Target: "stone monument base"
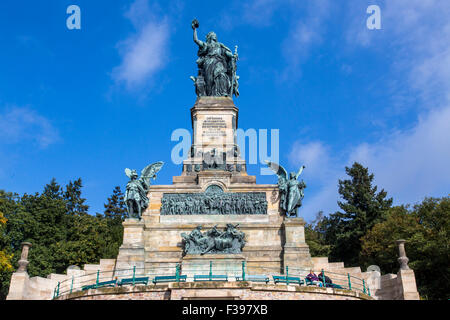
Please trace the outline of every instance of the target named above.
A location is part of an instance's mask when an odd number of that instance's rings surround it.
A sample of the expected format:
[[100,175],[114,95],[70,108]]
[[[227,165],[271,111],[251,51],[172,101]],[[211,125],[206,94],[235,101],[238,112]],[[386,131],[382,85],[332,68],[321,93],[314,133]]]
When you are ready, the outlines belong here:
[[195,275],[208,275],[210,272],[214,275],[227,275],[230,281],[234,281],[236,276],[240,276],[242,273],[243,262],[245,261],[245,257],[241,254],[207,254],[203,255],[197,254],[188,254],[182,258],[181,269],[182,274],[187,274],[187,281],[193,281]]
[[285,235],[285,239],[284,252],[283,257],[284,267],[288,266],[293,267],[308,269],[313,266],[310,253],[309,248],[305,240],[305,234],[304,230],[305,222],[303,218],[286,218],[284,222]]
[[134,272],[138,275],[145,274],[145,260],[144,237],[144,230],[145,224],[143,219],[140,220],[135,218],[128,218],[123,222],[124,230],[124,238],[123,243],[119,249],[114,276],[124,276],[133,274],[132,268],[135,268]]

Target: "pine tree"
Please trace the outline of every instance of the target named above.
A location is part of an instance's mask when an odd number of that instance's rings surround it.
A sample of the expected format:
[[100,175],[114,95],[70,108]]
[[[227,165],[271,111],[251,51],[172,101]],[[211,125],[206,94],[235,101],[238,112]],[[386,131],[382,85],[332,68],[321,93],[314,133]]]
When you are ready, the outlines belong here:
[[63,191],[60,185],[57,183],[55,178],[52,178],[51,182],[46,185],[45,185],[43,193],[43,195],[48,197],[52,199],[62,199],[63,195]]
[[89,206],[85,204],[86,199],[81,197],[82,180],[79,178],[73,182],[69,180],[69,184],[66,187],[66,189],[63,196],[66,201],[66,206],[69,213],[73,215],[84,215],[88,213]]
[[105,209],[103,216],[97,215],[107,221],[107,233],[103,236],[108,239],[106,247],[104,249],[103,256],[106,258],[114,258],[117,256],[119,248],[122,243],[123,239],[123,228],[122,223],[127,216],[127,212],[124,200],[124,195],[121,190],[120,186],[116,186],[113,191],[113,194],[107,199],[107,203],[103,205]]
[[104,212],[105,217],[110,219],[123,221],[126,218],[127,212],[124,200],[124,195],[121,190],[120,186],[116,186],[113,191],[113,194],[107,199],[107,203],[103,205],[105,209]]
[[326,243],[325,238],[325,231],[323,227],[324,219],[323,210],[317,213],[315,220],[311,223],[307,223],[305,226],[305,235],[306,241],[310,249],[310,253],[312,257],[328,257],[330,250],[330,245]]
[[343,211],[332,214],[324,221],[326,228],[326,241],[332,245],[330,255],[330,260],[343,261],[346,265],[353,266],[358,266],[360,261],[359,257],[361,250],[361,238],[376,224],[385,220],[387,211],[392,205],[392,198],[386,199],[387,193],[383,190],[377,193],[377,186],[372,186],[374,175],[369,173],[367,168],[356,162],[350,168],[346,166],[346,172],[350,179],[343,180],[339,180],[339,193],[344,201],[338,201],[338,205]]

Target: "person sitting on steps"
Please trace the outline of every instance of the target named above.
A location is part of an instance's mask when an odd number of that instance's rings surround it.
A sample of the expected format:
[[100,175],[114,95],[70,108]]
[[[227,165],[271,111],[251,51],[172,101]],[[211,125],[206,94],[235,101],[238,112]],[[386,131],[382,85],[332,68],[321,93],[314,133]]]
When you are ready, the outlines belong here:
[[320,280],[322,283],[322,285],[325,281],[325,286],[328,287],[333,287],[333,285],[332,281],[329,277],[325,275],[325,279],[324,280],[324,276],[322,272],[318,275],[319,282]]
[[309,274],[306,277],[306,279],[310,281],[313,285],[320,286],[322,286],[322,283],[312,269],[311,269]]

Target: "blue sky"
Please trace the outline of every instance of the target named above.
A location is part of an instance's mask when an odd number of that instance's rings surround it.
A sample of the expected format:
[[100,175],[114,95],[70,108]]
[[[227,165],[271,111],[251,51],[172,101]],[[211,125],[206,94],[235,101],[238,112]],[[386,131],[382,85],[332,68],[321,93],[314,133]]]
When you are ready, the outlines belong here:
[[[50,0],[46,1],[1,1],[0,6],[1,67],[0,80],[0,188],[22,194],[39,192],[54,176],[62,185],[81,176],[91,213],[101,212],[105,201],[117,184],[124,188],[127,180],[123,169],[127,167],[141,169],[149,163],[160,160],[166,163],[155,184],[171,184],[172,176],[181,174],[181,167],[171,162],[171,150],[177,144],[169,139],[176,128],[190,129],[190,110],[196,99],[190,76],[196,74],[196,47],[192,40],[191,20],[195,17],[200,21],[199,36],[203,40],[207,32],[215,30],[219,41],[231,48],[239,46],[240,97],[234,99],[239,109],[239,127],[243,129],[280,129],[280,162],[291,172],[306,164],[303,178],[308,186],[300,214],[310,221],[320,209],[329,214],[337,209],[337,180],[345,177],[345,167],[358,160],[375,174],[375,183],[393,197],[396,204],[421,202],[425,196],[447,196],[450,189],[450,12],[449,1],[390,0],[306,1],[259,0],[245,1],[125,1]],[[382,30],[368,30],[366,8],[374,4],[381,8]],[[81,30],[68,30],[66,9],[73,3],[81,8]],[[261,164],[249,166],[249,173],[257,176],[257,183],[276,183],[276,176],[260,176]]]

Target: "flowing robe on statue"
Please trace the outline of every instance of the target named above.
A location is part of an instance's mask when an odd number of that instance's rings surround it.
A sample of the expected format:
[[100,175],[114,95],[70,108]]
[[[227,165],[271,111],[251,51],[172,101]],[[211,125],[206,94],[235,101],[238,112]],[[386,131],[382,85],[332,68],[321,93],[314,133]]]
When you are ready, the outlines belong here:
[[302,195],[301,195],[299,186],[300,182],[296,179],[290,179],[287,184],[288,184],[288,191],[289,189],[287,211],[289,213],[294,213],[293,211],[301,205]]
[[203,70],[203,76],[206,84],[207,96],[225,96],[230,94],[231,82],[228,72],[228,70],[230,63],[231,50],[220,43],[216,42],[207,43],[201,42],[198,53],[199,58],[197,62],[200,70]]

